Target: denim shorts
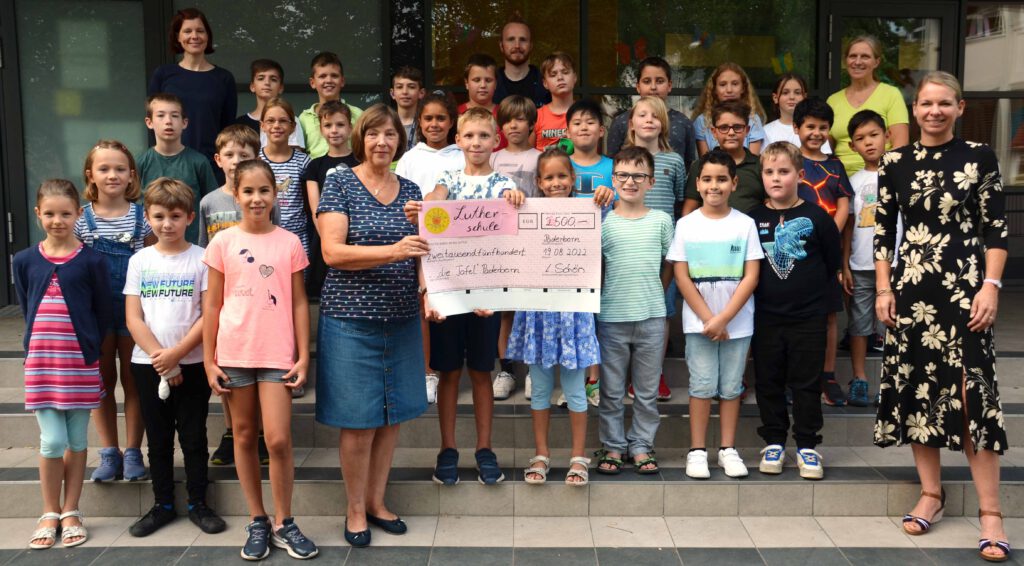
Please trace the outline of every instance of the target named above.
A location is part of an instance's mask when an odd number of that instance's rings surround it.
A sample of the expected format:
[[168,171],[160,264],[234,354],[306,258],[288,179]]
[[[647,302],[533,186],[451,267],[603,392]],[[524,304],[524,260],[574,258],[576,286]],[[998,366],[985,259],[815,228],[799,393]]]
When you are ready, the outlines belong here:
[[107,328],[107,333],[113,333],[120,337],[131,336],[126,324],[126,303],[124,294],[114,293],[112,295],[111,326]]
[[335,317],[320,315],[317,342],[316,421],[327,426],[345,429],[370,429],[397,424],[416,418],[426,410],[427,404],[420,321],[418,316],[400,320],[386,321]]
[[287,370],[268,368],[221,367],[221,369],[229,378],[228,382],[221,385],[227,389],[245,387],[253,385],[258,382],[269,383],[284,383],[283,377],[289,372]]
[[875,272],[870,270],[864,271],[853,271],[853,293],[850,303],[850,317],[848,329],[851,336],[869,336],[877,331],[878,324],[875,312],[875,301],[876,297],[875,286]]
[[464,365],[471,370],[489,372],[494,369],[494,362],[498,354],[497,344],[499,337],[501,317],[499,312],[489,317],[480,317],[473,313],[466,313],[448,317],[440,323],[431,322],[429,326],[430,338],[430,353],[431,369],[441,372],[461,371]]
[[700,333],[685,333],[685,354],[689,372],[689,396],[699,399],[711,399],[717,396],[722,400],[730,400],[739,398],[743,391],[743,376],[751,340],[751,336],[720,341],[713,341]]
[[666,318],[674,317],[677,311],[676,308],[676,302],[681,298],[681,294],[673,276],[665,293]]

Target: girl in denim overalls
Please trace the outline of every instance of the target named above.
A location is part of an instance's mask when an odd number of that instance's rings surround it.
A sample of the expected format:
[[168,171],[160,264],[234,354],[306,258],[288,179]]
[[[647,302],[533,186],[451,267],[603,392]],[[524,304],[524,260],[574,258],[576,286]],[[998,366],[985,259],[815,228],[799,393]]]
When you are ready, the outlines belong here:
[[[75,225],[75,236],[106,257],[110,273],[110,290],[113,307],[113,323],[102,343],[100,366],[106,396],[94,414],[97,431],[101,442],[101,463],[92,475],[92,480],[99,482],[117,479],[140,480],[147,477],[140,447],[144,430],[139,407],[139,401],[129,363],[134,344],[125,324],[125,307],[123,291],[130,256],[152,241],[152,231],[144,218],[142,206],[134,203],[142,194],[134,158],[125,146],[118,141],[100,140],[86,157],[84,168],[85,185],[84,196],[88,202]],[[122,456],[118,444],[116,403],[113,391],[117,381],[116,361],[120,358],[120,378],[124,393],[127,448]]]

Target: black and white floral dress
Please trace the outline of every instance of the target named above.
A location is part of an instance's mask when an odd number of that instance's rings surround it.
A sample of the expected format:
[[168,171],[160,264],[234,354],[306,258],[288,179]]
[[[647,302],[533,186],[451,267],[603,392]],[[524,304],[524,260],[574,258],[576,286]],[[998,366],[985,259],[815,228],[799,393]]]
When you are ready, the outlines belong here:
[[[917,143],[884,154],[879,173],[875,242],[875,260],[893,261],[898,213],[902,214],[904,231],[891,281],[897,312],[897,325],[887,331],[881,377],[881,402],[874,431],[874,443],[882,447],[910,442],[962,451],[964,434],[970,434],[976,449],[989,449],[1001,454],[1007,447],[1003,413],[998,394],[992,328],[980,333],[968,330],[971,304],[984,279],[986,248],[1007,249],[1004,201],[997,160],[990,147],[956,138],[942,145],[928,148]],[[970,430],[963,431],[965,409]]]

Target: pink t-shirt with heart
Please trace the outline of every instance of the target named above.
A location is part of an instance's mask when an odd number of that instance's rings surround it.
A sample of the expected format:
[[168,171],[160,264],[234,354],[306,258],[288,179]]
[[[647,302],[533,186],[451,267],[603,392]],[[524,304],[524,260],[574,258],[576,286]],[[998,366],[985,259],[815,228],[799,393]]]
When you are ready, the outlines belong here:
[[216,363],[222,367],[264,368],[290,370],[296,360],[292,303],[292,274],[303,270],[309,263],[300,241],[293,233],[279,227],[266,234],[254,234],[242,231],[238,225],[218,233],[206,249],[203,262],[224,275],[223,306],[220,315],[215,357]]

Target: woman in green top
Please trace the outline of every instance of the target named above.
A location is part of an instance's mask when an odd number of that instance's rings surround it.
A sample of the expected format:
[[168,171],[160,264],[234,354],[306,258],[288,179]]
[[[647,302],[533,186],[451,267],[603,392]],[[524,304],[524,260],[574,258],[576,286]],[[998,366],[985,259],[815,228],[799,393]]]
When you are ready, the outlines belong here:
[[832,146],[835,150],[835,154],[843,163],[849,176],[865,167],[863,160],[850,146],[850,136],[847,130],[850,118],[858,111],[868,109],[875,111],[883,117],[888,128],[889,142],[887,149],[897,148],[909,144],[909,119],[906,105],[899,89],[890,85],[881,83],[877,75],[882,55],[881,45],[877,38],[867,35],[851,39],[844,54],[846,66],[851,82],[849,86],[831,95],[826,102],[834,109],[835,117],[831,127]]

